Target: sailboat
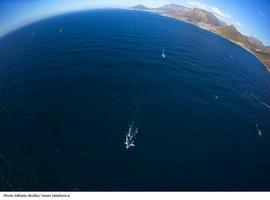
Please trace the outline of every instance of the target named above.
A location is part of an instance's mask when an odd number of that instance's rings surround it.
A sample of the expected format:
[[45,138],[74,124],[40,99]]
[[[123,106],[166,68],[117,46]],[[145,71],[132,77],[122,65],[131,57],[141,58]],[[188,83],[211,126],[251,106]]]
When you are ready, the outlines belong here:
[[163,49],[161,56],[164,60],[166,57],[165,51]]

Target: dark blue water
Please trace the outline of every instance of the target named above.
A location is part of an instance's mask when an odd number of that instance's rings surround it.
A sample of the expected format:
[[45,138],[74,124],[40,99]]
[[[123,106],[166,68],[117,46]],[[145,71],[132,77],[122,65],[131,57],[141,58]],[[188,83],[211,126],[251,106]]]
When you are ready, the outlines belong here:
[[[117,10],[94,10],[57,16],[24,27],[0,39],[0,190],[173,190],[270,190],[270,75],[262,64],[252,55],[245,50],[218,36],[186,23],[144,12]],[[134,148],[126,149],[124,143],[126,131],[132,121],[139,129]],[[161,53],[164,48],[167,58],[161,59]]]

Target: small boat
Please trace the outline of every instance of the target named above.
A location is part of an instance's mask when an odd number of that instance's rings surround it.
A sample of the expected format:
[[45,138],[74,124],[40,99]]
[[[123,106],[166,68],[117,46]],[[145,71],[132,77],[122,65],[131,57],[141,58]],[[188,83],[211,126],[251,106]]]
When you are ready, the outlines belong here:
[[262,132],[258,127],[258,124],[256,124],[256,126],[257,132],[260,137],[263,137]]
[[163,49],[161,56],[164,60],[166,57],[165,51]]

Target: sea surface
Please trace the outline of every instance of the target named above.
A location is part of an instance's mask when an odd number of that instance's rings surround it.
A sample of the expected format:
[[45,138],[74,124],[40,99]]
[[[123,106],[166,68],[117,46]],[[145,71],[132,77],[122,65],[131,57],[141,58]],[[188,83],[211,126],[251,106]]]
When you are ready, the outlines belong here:
[[[23,27],[0,38],[0,190],[35,190],[123,191],[146,190],[154,191],[247,190],[270,190],[270,75],[263,65],[251,54],[242,48],[219,36],[187,23],[146,12],[111,9],[106,10],[94,10],[65,14],[45,19]],[[138,131],[133,146],[126,150],[125,138],[131,123]],[[162,59],[162,50],[166,56]]]

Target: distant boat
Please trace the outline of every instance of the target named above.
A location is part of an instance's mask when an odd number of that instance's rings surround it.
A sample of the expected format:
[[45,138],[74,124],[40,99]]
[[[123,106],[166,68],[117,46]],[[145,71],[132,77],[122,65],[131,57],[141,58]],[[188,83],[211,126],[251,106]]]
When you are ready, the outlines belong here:
[[262,132],[258,127],[258,124],[256,124],[257,131],[259,136],[262,137],[263,137]]
[[164,60],[166,57],[165,51],[163,49],[161,56]]
[[134,127],[134,122],[132,122],[129,126],[129,128],[126,134],[125,142],[126,148],[127,149],[128,149],[135,146],[134,141],[135,143],[135,137],[138,133],[138,128]]

